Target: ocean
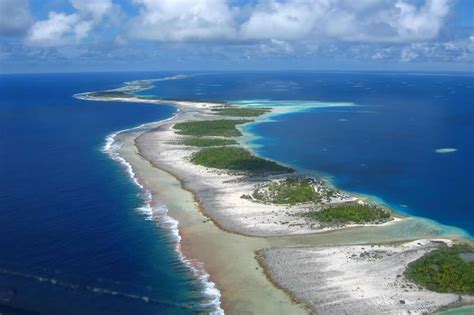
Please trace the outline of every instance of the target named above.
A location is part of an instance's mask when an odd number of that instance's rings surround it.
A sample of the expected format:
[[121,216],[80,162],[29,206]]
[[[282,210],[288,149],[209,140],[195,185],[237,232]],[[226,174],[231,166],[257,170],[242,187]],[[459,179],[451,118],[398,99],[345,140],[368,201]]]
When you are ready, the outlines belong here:
[[144,207],[146,198],[132,180],[124,167],[110,158],[103,150],[108,135],[112,132],[171,117],[175,112],[173,106],[108,102],[90,102],[74,99],[72,95],[80,92],[120,87],[124,81],[143,78],[143,73],[121,74],[72,74],[0,75],[0,228],[0,314],[181,314],[200,313],[213,308],[204,305],[207,301],[203,285],[180,259],[175,250],[175,235],[149,219],[149,211]]
[[[150,219],[145,197],[124,167],[104,152],[107,137],[114,132],[170,117],[176,112],[173,107],[162,105],[83,101],[71,97],[76,93],[121,87],[124,81],[165,77],[175,73],[134,73],[71,74],[1,75],[0,80],[0,222],[3,236],[0,240],[0,311],[16,314],[183,314],[207,312],[211,310],[203,285],[175,252],[174,234]],[[401,212],[434,220],[444,225],[458,227],[473,235],[474,187],[472,183],[474,172],[474,76],[455,74],[269,72],[265,73],[199,73],[185,79],[156,82],[154,87],[138,94],[177,99],[218,100],[255,106],[269,105],[301,106],[315,101],[330,105],[343,102],[353,106],[315,107],[280,115],[247,127],[246,131],[253,135],[248,144],[260,155],[277,160],[309,173],[324,176],[341,189],[375,197]]]

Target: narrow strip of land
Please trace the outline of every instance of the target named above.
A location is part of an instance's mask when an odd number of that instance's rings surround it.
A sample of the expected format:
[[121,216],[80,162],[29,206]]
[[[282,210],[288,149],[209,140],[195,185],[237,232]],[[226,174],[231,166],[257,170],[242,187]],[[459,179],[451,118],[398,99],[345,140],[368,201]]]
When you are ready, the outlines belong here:
[[[257,156],[242,143],[242,125],[255,122],[272,113],[270,107],[251,111],[221,103],[160,100],[133,96],[128,90],[126,98],[119,95],[83,94],[78,97],[91,100],[113,100],[160,103],[172,103],[180,109],[178,115],[169,121],[159,122],[141,130],[121,133],[116,140],[123,143],[120,153],[131,165],[141,184],[152,194],[154,205],[165,203],[171,216],[179,221],[183,252],[188,257],[203,263],[222,294],[222,307],[230,314],[248,313],[296,314],[311,311],[323,313],[362,311],[368,314],[376,314],[381,310],[394,311],[429,312],[465,303],[472,303],[470,287],[461,291],[451,286],[441,290],[433,285],[433,276],[427,279],[420,276],[426,266],[452,266],[448,261],[438,265],[429,254],[460,242],[455,234],[449,239],[439,239],[442,232],[436,224],[416,218],[402,218],[384,206],[375,204],[364,198],[334,189],[320,178],[308,177],[296,171],[290,166]],[[462,264],[463,269],[446,273],[443,278],[462,275],[471,275],[472,270]],[[462,261],[469,259],[471,251],[469,245],[457,253]],[[305,306],[291,302],[303,302]]]

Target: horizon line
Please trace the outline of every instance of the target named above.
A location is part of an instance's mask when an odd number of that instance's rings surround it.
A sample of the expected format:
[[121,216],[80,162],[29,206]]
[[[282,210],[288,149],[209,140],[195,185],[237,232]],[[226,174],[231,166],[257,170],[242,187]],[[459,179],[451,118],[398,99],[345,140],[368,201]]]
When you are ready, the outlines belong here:
[[249,69],[237,70],[231,70],[225,69],[227,70],[121,70],[113,71],[115,70],[99,71],[67,71],[59,72],[55,71],[47,72],[0,72],[0,75],[37,75],[72,74],[98,74],[121,73],[200,73],[205,74],[228,73],[275,73],[294,72],[317,73],[367,73],[390,74],[401,74],[424,75],[453,75],[474,76],[474,70],[470,71],[456,70],[443,70],[437,71],[415,70],[360,70],[322,69],[307,69],[309,70],[301,69],[263,69],[253,70]]

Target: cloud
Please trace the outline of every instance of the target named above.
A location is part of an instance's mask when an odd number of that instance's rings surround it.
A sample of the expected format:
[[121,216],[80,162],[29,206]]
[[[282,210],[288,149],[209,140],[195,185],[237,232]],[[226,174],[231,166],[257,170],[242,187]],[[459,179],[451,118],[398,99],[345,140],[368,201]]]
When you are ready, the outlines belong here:
[[[61,45],[67,43],[72,38],[66,38],[65,35],[75,32],[75,27],[80,23],[79,16],[75,14],[67,15],[63,13],[58,13],[53,11],[49,13],[47,20],[36,22],[30,30],[27,38],[27,42],[32,45],[49,46]],[[83,25],[79,27],[78,32],[83,37],[85,29]]]
[[285,2],[281,2],[273,0],[258,4],[246,22],[241,27],[241,33],[244,38],[251,39],[269,39],[290,40],[301,39],[309,35],[313,32],[317,22],[328,9],[328,1],[304,1],[294,0]]
[[260,44],[260,51],[264,54],[290,54],[294,52],[292,45],[284,41],[273,39],[272,40]]
[[140,15],[133,19],[130,34],[134,37],[153,40],[174,42],[222,39],[231,38],[234,32],[233,22],[233,13],[226,0],[133,0],[134,3],[140,6]]
[[472,64],[474,61],[474,43],[468,36],[463,38],[453,39],[449,41],[418,43],[413,43],[402,48],[400,55],[400,60],[403,62],[410,62],[419,60],[423,60],[424,62],[431,61],[455,62],[468,63]]
[[238,42],[257,40],[281,40],[288,41],[309,40],[318,41],[331,40],[351,42],[378,42],[401,43],[434,39],[440,32],[451,9],[451,0],[427,0],[421,1],[391,0],[261,0],[239,7],[230,5],[228,0],[132,0],[140,9],[140,14],[133,19],[130,34],[134,37],[165,42],[222,40]]
[[393,54],[393,48],[389,47],[387,48],[378,48],[374,50],[372,50],[372,55],[370,58],[373,60],[381,60],[390,59],[392,54]]
[[401,51],[400,60],[403,62],[409,62],[414,60],[419,57],[419,55],[416,48],[414,47],[406,47]]
[[76,11],[71,14],[67,14],[60,12],[51,11],[48,15],[48,19],[34,23],[28,33],[26,39],[27,44],[35,46],[58,46],[78,42],[87,37],[93,28],[100,23],[106,13],[112,9],[112,0],[91,0],[85,1],[75,0],[71,0],[72,5]]
[[30,13],[29,4],[27,0],[0,0],[0,35],[5,36],[19,36],[24,34],[28,29],[33,22],[33,18]]
[[112,9],[112,0],[86,0],[88,1],[80,0],[71,0],[71,5],[75,8],[82,19],[96,21],[100,21],[105,14]]
[[289,0],[285,1],[269,0],[257,5],[246,22],[241,27],[243,38],[260,39],[266,39],[271,38],[285,40],[296,40],[304,38],[321,39],[329,39],[353,42],[401,42],[425,40],[432,39],[437,36],[444,23],[446,17],[450,11],[450,0],[427,0],[421,5],[417,6],[402,0],[362,0],[357,2],[346,0]]
[[410,40],[422,40],[431,39],[437,36],[450,9],[448,0],[428,0],[423,7],[417,8],[415,5],[409,4],[403,1],[398,1],[395,6],[397,10],[390,12],[388,22],[397,32],[398,38]]
[[[471,66],[474,61],[474,34],[471,27],[460,29],[456,23],[449,23],[451,17],[456,18],[459,8],[450,0],[220,0],[69,0],[69,10],[55,9],[36,22],[31,16],[27,0],[0,0],[0,66],[13,68],[12,60],[16,65],[27,64],[46,65],[53,62],[63,65],[95,65],[120,64],[125,68],[146,63],[151,67],[162,65],[166,67],[180,66],[185,67],[206,59],[205,66],[212,67],[212,61],[227,68],[233,65],[266,65],[270,68],[282,63],[291,67],[291,62],[301,65],[320,62],[325,67],[338,66],[342,63],[357,63],[370,66],[397,65],[407,68],[420,63],[453,63]],[[43,8],[57,0],[44,0]],[[130,3],[119,6],[120,1]],[[15,36],[22,39],[9,38],[5,36]]]
[[[360,0],[356,2],[349,0],[258,0],[242,6],[233,5],[227,0],[131,0],[139,9],[139,14],[131,18],[126,34],[131,37],[164,42],[180,42],[223,41],[237,43],[252,41],[261,41],[263,46],[273,40],[289,42],[293,41],[334,42],[403,43],[432,40],[438,36],[451,9],[451,0],[421,0],[414,3],[407,0]],[[76,11],[70,14],[51,11],[46,20],[38,21],[29,30],[26,43],[30,45],[45,46],[55,46],[77,42],[89,36],[91,32],[113,8],[112,0],[69,0]],[[11,8],[14,0],[0,0]],[[27,7],[25,0],[19,0],[22,4]],[[123,33],[120,38],[126,40]]]

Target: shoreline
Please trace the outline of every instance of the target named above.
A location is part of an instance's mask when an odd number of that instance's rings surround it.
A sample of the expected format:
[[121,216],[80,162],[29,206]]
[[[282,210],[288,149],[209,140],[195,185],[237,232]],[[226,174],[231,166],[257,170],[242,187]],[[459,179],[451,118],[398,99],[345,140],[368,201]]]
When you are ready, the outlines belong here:
[[[340,245],[309,247],[298,247],[266,248],[259,252],[261,262],[268,270],[270,278],[277,283],[285,283],[284,290],[295,296],[297,300],[303,300],[307,301],[311,310],[318,314],[405,314],[409,313],[418,314],[431,314],[450,309],[470,305],[470,310],[474,309],[474,296],[449,293],[435,293],[422,288],[401,276],[408,264],[437,248],[442,244],[454,245],[454,241],[445,239],[420,239],[414,241],[364,245]],[[288,266],[298,269],[298,272],[287,273]],[[364,273],[364,280],[360,281],[360,273]],[[312,294],[311,290],[317,290],[318,294]],[[308,272],[313,269],[319,272]]]
[[[362,193],[341,189],[333,181],[333,175],[317,170],[310,170],[302,168],[296,165],[283,163],[279,161],[274,161],[286,166],[295,169],[297,173],[302,174],[306,176],[319,178],[324,181],[326,186],[329,188],[346,193],[362,200],[367,200],[371,203],[381,206],[391,211],[395,219],[415,218],[419,220],[426,221],[432,224],[437,225],[447,232],[458,235],[462,238],[474,243],[474,235],[472,235],[467,231],[456,226],[443,224],[433,219],[419,216],[403,211],[403,205],[390,203],[378,196],[366,193]],[[247,126],[273,121],[272,117],[284,114],[290,114],[294,112],[288,107],[288,111],[276,112],[271,112],[254,118],[256,120],[247,124],[236,126],[243,134],[238,141],[242,146],[250,151],[257,156],[267,159],[270,159],[260,155],[257,151],[260,146],[251,143],[252,141],[262,138],[247,130]],[[360,106],[350,103],[339,103],[345,105],[337,105],[342,107],[351,106]],[[296,108],[295,113],[305,109]],[[234,102],[230,102],[230,104],[238,104]],[[369,226],[371,224],[365,224],[365,226]]]
[[[214,310],[211,314],[223,314],[223,310],[220,306],[220,300],[221,294],[213,282],[209,280],[209,275],[203,267],[194,265],[192,261],[185,257],[181,249],[181,239],[178,228],[179,222],[167,215],[166,205],[160,209],[162,211],[156,211],[159,207],[152,207],[152,195],[140,182],[133,170],[132,165],[117,152],[121,148],[114,145],[117,136],[124,133],[136,131],[145,128],[149,125],[153,125],[155,122],[144,124],[134,127],[118,131],[108,135],[102,150],[105,153],[113,160],[117,162],[124,167],[130,178],[142,191],[143,197],[143,206],[136,209],[145,214],[147,220],[155,220],[161,228],[166,226],[165,230],[169,233],[174,243],[174,249],[180,260],[194,275],[204,286],[204,293],[209,299],[205,305],[213,305]],[[173,119],[178,115],[179,111],[171,117],[160,121],[162,122]]]
[[[181,237],[181,249],[185,257],[193,257],[188,259],[198,265],[203,262],[210,277],[210,281],[215,282],[215,278],[222,278],[230,285],[222,285],[218,287],[222,294],[234,296],[235,290],[230,283],[238,281],[242,287],[244,283],[253,282],[256,289],[263,297],[274,296],[269,300],[273,302],[278,301],[276,306],[272,303],[260,305],[261,312],[270,313],[278,313],[278,310],[283,309],[285,313],[304,314],[298,305],[288,304],[287,297],[274,287],[266,285],[266,280],[262,282],[259,276],[260,270],[250,270],[251,274],[246,273],[242,280],[241,273],[229,274],[220,268],[223,264],[221,260],[225,260],[229,264],[239,260],[247,263],[236,265],[245,272],[254,259],[254,249],[267,245],[264,240],[246,244],[249,237],[237,235],[225,232],[214,225],[202,222],[207,218],[200,212],[192,194],[182,189],[179,181],[167,172],[153,166],[139,155],[133,142],[140,133],[125,135],[125,142],[120,153],[136,168],[138,177],[148,178],[148,184],[156,189],[152,194],[152,208],[157,209],[162,204],[166,204],[168,215],[179,222],[179,233]],[[220,305],[225,306],[226,312],[235,313],[250,312],[256,306],[255,302],[248,304],[246,297],[244,302],[239,301],[235,302],[234,298],[226,299],[224,295]],[[221,238],[230,239],[229,244],[247,246],[248,250],[244,251],[245,255],[240,256],[241,252],[220,242]],[[196,234],[207,240],[195,239]],[[255,296],[254,292],[247,295],[251,299]],[[212,261],[207,260],[202,257],[213,257]],[[220,250],[214,250],[216,246],[220,246]],[[217,257],[224,252],[228,254]],[[284,307],[277,305],[283,303]],[[149,187],[145,184],[145,190]],[[220,276],[222,272],[224,276]]]
[[[361,244],[382,242],[386,241],[393,242],[392,238],[384,235],[378,238],[372,232],[378,230],[376,234],[385,234],[379,230],[387,229],[390,231],[409,227],[414,218],[408,217],[400,221],[408,221],[403,223],[397,222],[389,222],[391,227],[380,225],[375,226],[363,225],[355,227],[347,227],[333,231],[313,232],[291,235],[286,234],[280,235],[247,236],[235,234],[233,230],[230,238],[239,238],[239,242],[251,244],[254,253],[267,248],[298,245],[307,246],[335,245],[361,243]],[[153,167],[166,173],[179,181],[181,190],[192,193],[193,207],[199,211],[198,217],[205,214],[205,218],[210,218],[206,213],[206,209],[199,197],[183,180],[178,174],[174,174],[162,166],[158,165],[143,153],[144,144],[137,143],[139,138],[150,135],[156,128],[173,121],[177,122],[185,111],[202,110],[211,107],[214,103],[205,102],[144,100],[139,98],[129,99],[110,99],[111,101],[142,102],[174,105],[178,110],[177,114],[167,120],[145,124],[138,127],[116,132],[115,136],[120,134],[124,139],[119,155],[123,159],[129,164],[132,171],[144,166],[133,160],[133,154],[147,162]],[[216,280],[217,287],[222,291],[222,306],[231,313],[241,312],[243,305],[242,301],[236,304],[228,300],[229,290],[234,291],[233,285],[229,285],[229,276],[222,275],[223,263],[218,259],[210,259],[201,253],[197,253],[193,247],[203,248],[210,246],[204,239],[194,239],[193,225],[186,225],[186,218],[173,207],[167,207],[171,217],[179,222],[179,230],[182,240],[181,249],[186,257],[200,257],[199,261],[203,262],[210,275],[210,282]],[[288,298],[283,302],[294,312],[307,312],[306,307],[294,303],[295,301],[302,302],[291,291],[286,289],[280,284],[271,279],[270,272],[265,269],[253,275],[255,284],[265,278],[263,284],[276,300],[282,300],[281,294],[275,291],[275,287],[282,288]],[[426,223],[426,231],[406,233],[398,233],[398,240],[407,240],[416,239],[422,236],[434,237],[440,233]],[[169,197],[165,197],[161,189],[153,187],[150,194],[152,208],[165,200],[172,203]],[[229,230],[219,224],[219,220],[212,219],[218,230],[217,235],[229,234]],[[253,303],[247,305],[247,311],[259,309],[254,297],[247,296]],[[145,182],[151,181],[151,175],[137,172],[137,176]],[[359,234],[366,236],[354,239],[353,235]],[[261,267],[261,261],[254,259],[257,264]],[[151,189],[145,184],[142,189]],[[210,224],[202,222],[206,227],[205,231]],[[249,271],[241,266],[242,272]],[[422,223],[415,222],[414,227]],[[85,98],[89,100],[104,100]],[[281,306],[275,310],[281,311]],[[131,155],[128,151],[134,151]],[[393,238],[397,242],[397,236]],[[138,179],[136,184],[140,185]],[[175,215],[181,219],[174,218]],[[212,230],[212,234],[217,232]]]

